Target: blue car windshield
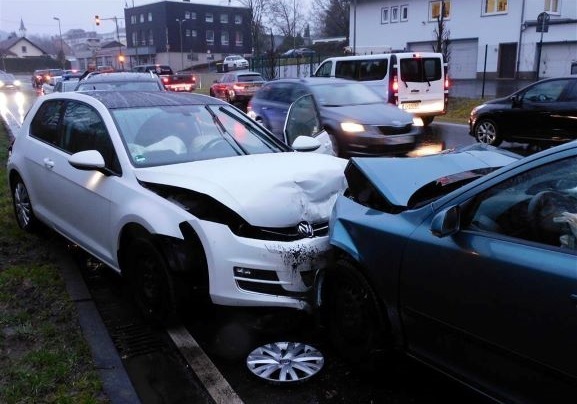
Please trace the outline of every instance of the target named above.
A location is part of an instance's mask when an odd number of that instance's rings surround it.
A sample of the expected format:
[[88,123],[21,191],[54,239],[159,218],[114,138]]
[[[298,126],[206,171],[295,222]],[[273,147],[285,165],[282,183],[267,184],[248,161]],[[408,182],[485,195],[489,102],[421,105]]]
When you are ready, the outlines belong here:
[[291,151],[289,147],[277,140],[270,134],[262,129],[240,111],[230,106],[216,105],[183,105],[179,106],[159,106],[136,108],[113,109],[112,113],[132,163],[135,167],[144,167],[173,164],[233,156]]

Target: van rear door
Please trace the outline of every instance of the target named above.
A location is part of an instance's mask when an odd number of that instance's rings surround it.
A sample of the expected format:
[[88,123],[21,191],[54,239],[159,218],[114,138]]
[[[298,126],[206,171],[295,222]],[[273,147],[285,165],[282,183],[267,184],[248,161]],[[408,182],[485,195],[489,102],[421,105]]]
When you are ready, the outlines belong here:
[[444,113],[446,108],[445,85],[445,72],[442,54],[436,53],[402,53],[398,54],[397,65],[398,97],[398,106],[403,109],[422,117],[439,115]]

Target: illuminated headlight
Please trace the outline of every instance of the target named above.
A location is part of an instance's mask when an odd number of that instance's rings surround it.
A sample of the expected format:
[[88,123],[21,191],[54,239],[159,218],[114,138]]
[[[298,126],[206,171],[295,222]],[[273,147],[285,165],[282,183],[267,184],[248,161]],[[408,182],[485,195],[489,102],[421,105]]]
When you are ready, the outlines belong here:
[[342,122],[340,125],[342,130],[345,132],[354,133],[364,132],[365,130],[364,126],[361,124],[356,123],[352,122]]
[[425,126],[424,125],[422,118],[418,117],[414,116],[416,117],[413,117],[413,125],[419,127]]
[[15,80],[13,84],[16,86],[20,86],[21,85],[21,81],[19,80]]

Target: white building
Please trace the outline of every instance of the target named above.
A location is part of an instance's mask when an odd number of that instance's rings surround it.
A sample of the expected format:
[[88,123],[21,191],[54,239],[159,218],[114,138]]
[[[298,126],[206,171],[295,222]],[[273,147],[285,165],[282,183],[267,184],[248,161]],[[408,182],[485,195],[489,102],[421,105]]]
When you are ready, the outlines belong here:
[[[577,0],[445,0],[445,24],[449,32],[449,74],[454,79],[466,79],[479,78],[485,73],[487,78],[537,78],[537,64],[539,64],[539,79],[569,74],[571,61],[577,61]],[[418,0],[355,0],[351,2],[350,17],[351,45],[358,49],[388,46],[395,50],[402,49],[413,51],[431,51],[442,1]],[[537,33],[538,15],[547,11],[549,32]]]

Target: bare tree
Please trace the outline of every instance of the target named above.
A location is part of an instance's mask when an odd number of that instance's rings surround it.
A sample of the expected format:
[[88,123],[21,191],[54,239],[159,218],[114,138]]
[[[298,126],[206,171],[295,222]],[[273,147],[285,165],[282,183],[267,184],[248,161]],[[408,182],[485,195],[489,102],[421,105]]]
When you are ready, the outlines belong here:
[[312,15],[316,28],[317,34],[328,37],[338,37],[340,36],[349,37],[349,13],[351,0],[313,0],[312,7]]
[[435,40],[435,42],[433,45],[433,51],[438,53],[442,53],[445,63],[448,63],[450,59],[450,51],[449,47],[450,43],[450,31],[446,24],[445,17],[447,17],[450,11],[445,1],[441,1],[441,8],[439,14],[436,19],[437,21],[437,25],[433,32]]
[[252,43],[256,54],[260,54],[263,45],[262,34],[265,30],[263,24],[263,19],[270,7],[272,0],[237,0],[243,5],[251,10],[251,31]]
[[298,34],[302,32],[307,23],[303,11],[302,0],[277,0],[271,3],[269,19],[271,25],[277,32],[286,37],[295,38]]

